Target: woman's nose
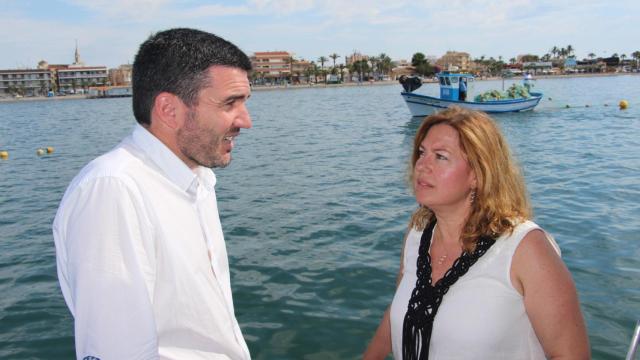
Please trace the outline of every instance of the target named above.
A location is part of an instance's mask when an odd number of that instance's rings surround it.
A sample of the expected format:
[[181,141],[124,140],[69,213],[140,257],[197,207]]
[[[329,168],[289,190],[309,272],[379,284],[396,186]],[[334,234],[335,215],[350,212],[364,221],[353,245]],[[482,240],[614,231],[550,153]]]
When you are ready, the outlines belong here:
[[429,168],[430,166],[430,161],[429,161],[427,156],[424,155],[418,159],[416,163],[416,170],[425,170]]

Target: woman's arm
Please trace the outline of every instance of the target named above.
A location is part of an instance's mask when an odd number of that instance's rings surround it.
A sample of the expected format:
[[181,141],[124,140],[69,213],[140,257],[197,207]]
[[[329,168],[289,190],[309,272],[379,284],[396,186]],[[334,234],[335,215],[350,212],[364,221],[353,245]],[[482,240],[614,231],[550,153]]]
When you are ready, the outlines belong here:
[[523,296],[526,311],[538,338],[541,343],[547,357],[551,359],[590,359],[590,351],[586,329],[580,309],[576,288],[568,270],[542,230],[535,230],[528,233],[523,239],[516,250],[511,267],[511,280],[513,285]]
[[[373,360],[384,359],[392,351],[390,321],[390,307],[388,307],[385,312],[381,321],[368,347],[363,356],[363,360]],[[408,229],[404,236],[401,257],[400,268],[396,280],[396,289],[402,279],[404,268],[404,253],[406,242],[410,229]]]
[[363,357],[363,360],[380,360],[385,359],[392,349],[391,342],[390,319],[390,309],[387,308],[374,336],[371,341]]

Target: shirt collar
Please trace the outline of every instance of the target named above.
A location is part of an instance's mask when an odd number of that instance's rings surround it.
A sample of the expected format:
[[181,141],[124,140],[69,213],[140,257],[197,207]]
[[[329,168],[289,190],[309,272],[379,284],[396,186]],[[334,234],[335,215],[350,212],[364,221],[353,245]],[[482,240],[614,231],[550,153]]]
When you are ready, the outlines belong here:
[[212,190],[216,183],[216,179],[215,175],[211,169],[199,166],[192,170],[175,154],[163,143],[140,124],[136,124],[132,134],[133,143],[144,152],[146,156],[158,166],[168,179],[174,183],[181,189],[188,192],[200,182],[208,189]]

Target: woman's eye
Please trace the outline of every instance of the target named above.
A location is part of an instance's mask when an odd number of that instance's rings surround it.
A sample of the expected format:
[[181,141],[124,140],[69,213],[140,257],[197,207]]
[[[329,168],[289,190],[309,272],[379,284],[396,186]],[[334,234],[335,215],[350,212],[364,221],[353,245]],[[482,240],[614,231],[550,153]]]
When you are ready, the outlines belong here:
[[447,157],[441,154],[436,153],[436,159],[441,160],[447,160]]

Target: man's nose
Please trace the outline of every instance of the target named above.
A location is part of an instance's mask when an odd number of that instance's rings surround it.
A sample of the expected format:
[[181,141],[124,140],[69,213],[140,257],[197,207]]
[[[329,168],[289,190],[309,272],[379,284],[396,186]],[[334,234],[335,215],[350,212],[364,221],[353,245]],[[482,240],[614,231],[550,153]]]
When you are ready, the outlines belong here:
[[247,105],[242,105],[242,108],[236,122],[236,126],[240,128],[245,128],[247,129],[252,127],[252,122],[251,117],[246,106]]

